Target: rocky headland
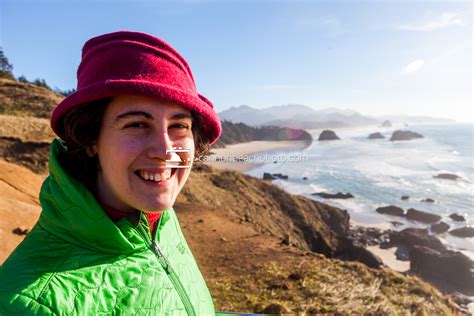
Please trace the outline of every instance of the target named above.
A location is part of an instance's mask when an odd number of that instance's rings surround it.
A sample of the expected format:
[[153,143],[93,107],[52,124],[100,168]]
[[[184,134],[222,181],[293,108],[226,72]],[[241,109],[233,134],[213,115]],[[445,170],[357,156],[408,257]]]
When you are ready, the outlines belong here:
[[[360,238],[354,236],[347,211],[304,197],[290,194],[269,182],[232,171],[221,171],[200,163],[195,164],[188,182],[179,196],[175,208],[188,242],[208,284],[217,310],[262,313],[275,313],[396,314],[401,313],[418,314],[462,314],[467,313],[454,300],[460,302],[459,297],[446,294],[454,292],[440,288],[444,293],[422,280],[419,276],[431,281],[431,273],[419,271],[419,264],[406,273],[395,272],[385,267],[380,259],[367,249],[362,242],[375,233],[368,233]],[[0,176],[1,206],[0,236],[5,242],[0,254],[0,261],[4,260],[34,224],[41,211],[38,199],[39,188],[46,175],[47,158],[49,154],[48,143],[39,145],[18,135],[8,134],[2,141],[1,160]],[[392,242],[389,234],[372,237],[373,242]],[[431,246],[432,250],[447,256],[446,252],[438,246]],[[459,273],[464,272],[465,260],[459,259]]]

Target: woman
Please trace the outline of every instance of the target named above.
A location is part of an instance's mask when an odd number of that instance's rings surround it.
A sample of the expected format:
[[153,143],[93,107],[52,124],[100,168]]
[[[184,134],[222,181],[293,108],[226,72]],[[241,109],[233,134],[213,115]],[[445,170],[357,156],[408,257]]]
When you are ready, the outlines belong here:
[[197,93],[192,73],[185,60],[170,46],[158,38],[142,33],[122,31],[91,38],[83,47],[81,64],[78,69],[78,87],[76,92],[64,99],[52,113],[51,126],[61,140],[53,140],[49,164],[50,175],[43,184],[40,194],[42,212],[39,221],[0,269],[0,315],[21,314],[35,315],[42,314],[82,314],[165,315],[169,314],[206,315],[214,314],[213,303],[206,285],[180,229],[178,221],[172,207],[189,174],[193,158],[203,154],[208,146],[217,140],[221,131],[220,122],[210,101]]

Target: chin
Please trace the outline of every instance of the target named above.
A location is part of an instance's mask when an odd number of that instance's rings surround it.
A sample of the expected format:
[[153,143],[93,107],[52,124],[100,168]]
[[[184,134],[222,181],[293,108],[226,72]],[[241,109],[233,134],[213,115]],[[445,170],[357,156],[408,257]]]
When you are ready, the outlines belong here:
[[143,208],[141,209],[145,210],[150,213],[155,213],[163,211],[168,209],[173,206],[174,202],[173,200],[173,202],[167,201],[169,202],[160,202],[150,203]]

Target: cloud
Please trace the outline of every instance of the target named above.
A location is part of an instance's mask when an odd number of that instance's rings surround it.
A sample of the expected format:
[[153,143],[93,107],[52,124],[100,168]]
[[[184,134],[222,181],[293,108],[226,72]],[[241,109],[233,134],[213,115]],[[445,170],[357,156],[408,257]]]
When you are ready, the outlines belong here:
[[406,75],[417,71],[422,68],[425,63],[426,62],[422,59],[419,59],[412,62],[405,66],[401,72],[402,75]]
[[464,23],[459,14],[448,12],[444,12],[438,17],[432,20],[422,23],[408,24],[399,26],[398,29],[402,30],[411,31],[418,31],[427,32],[436,30],[452,26],[463,26]]

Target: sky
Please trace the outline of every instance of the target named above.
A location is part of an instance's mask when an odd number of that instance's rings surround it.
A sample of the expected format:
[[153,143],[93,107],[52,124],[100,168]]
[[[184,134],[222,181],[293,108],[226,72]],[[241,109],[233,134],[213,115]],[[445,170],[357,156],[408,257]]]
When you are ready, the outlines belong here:
[[211,99],[218,111],[245,104],[257,108],[288,104],[302,104],[317,109],[332,107],[354,110],[368,115],[403,114],[450,118],[461,121],[474,121],[473,90],[473,1],[337,1],[257,1],[204,1],[113,0],[52,1],[0,0],[0,45],[13,67],[14,76],[24,75],[29,79],[43,78],[51,87],[66,90],[76,86],[76,72],[83,43],[94,36],[119,30],[129,30],[149,33],[162,38],[178,50],[190,64],[200,93]]

